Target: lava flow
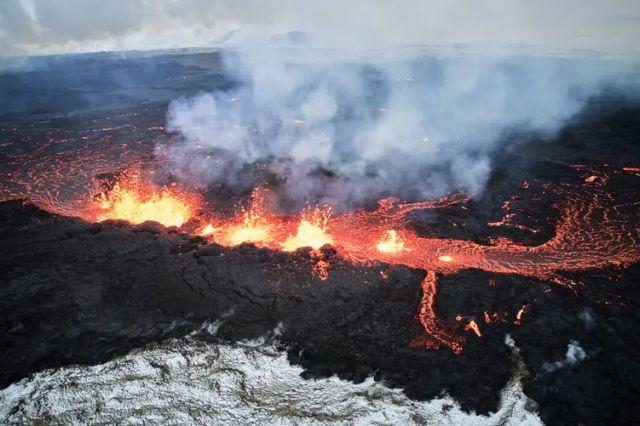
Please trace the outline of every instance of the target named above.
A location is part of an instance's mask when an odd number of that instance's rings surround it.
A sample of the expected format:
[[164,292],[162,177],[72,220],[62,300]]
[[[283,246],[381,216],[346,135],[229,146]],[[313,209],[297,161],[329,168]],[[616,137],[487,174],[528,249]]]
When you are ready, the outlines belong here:
[[[422,295],[418,318],[428,338],[414,339],[413,345],[436,347],[444,345],[458,353],[462,350],[461,340],[439,323],[434,307],[437,285],[437,274],[451,274],[465,268],[475,268],[498,273],[513,273],[551,280],[560,284],[569,284],[558,277],[557,272],[629,265],[639,259],[639,230],[636,224],[625,220],[618,206],[612,205],[612,199],[605,189],[606,175],[597,179],[588,179],[589,188],[565,186],[553,189],[566,204],[557,206],[562,212],[554,237],[539,246],[522,246],[506,240],[499,240],[493,245],[482,245],[466,240],[423,237],[409,226],[405,216],[416,210],[441,208],[465,203],[468,198],[461,194],[420,203],[400,204],[392,199],[381,200],[375,211],[358,210],[340,214],[332,214],[329,208],[308,208],[298,216],[280,216],[273,213],[266,205],[262,191],[253,192],[250,206],[231,219],[218,218],[214,212],[198,216],[199,196],[169,187],[150,189],[139,180],[118,183],[107,193],[92,200],[87,220],[123,219],[133,223],[153,220],[168,226],[179,226],[191,219],[202,223],[194,233],[226,247],[249,243],[276,250],[293,251],[302,247],[311,247],[315,266],[312,272],[321,279],[327,279],[328,265],[316,251],[325,245],[332,245],[342,257],[357,263],[384,262],[428,271],[422,283]],[[481,336],[478,326],[473,320],[466,327]]]

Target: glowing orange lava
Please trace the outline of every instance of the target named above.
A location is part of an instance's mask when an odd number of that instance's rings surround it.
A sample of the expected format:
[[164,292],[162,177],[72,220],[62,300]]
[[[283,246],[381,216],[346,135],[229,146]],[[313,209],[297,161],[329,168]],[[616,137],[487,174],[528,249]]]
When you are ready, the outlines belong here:
[[314,249],[318,249],[327,244],[335,244],[327,228],[327,222],[329,217],[330,211],[326,209],[316,209],[303,213],[302,218],[299,223],[295,235],[290,235],[282,245],[283,251],[293,251],[302,247],[310,247]]
[[465,327],[465,331],[472,330],[478,337],[482,337],[479,327],[475,321],[471,320]]
[[214,234],[215,230],[215,229],[212,224],[208,224],[203,228],[202,228],[199,234],[201,236],[208,236]]
[[219,225],[211,235],[214,241],[225,246],[233,246],[245,243],[252,243],[259,246],[270,246],[274,238],[274,231],[270,216],[267,212],[263,195],[261,191],[256,189],[252,192],[251,199],[251,206],[247,209],[241,209],[241,213],[231,220],[221,221]]
[[[543,244],[536,246],[519,245],[506,239],[495,239],[491,245],[482,245],[471,241],[448,238],[433,238],[419,234],[407,221],[407,214],[419,210],[459,206],[463,208],[468,198],[462,194],[416,203],[402,204],[391,198],[380,200],[374,211],[356,210],[334,215],[328,208],[308,209],[296,216],[279,216],[266,206],[262,192],[256,189],[252,196],[251,205],[230,219],[219,217],[212,211],[201,213],[202,205],[197,197],[171,186],[158,187],[140,180],[121,180],[112,189],[91,202],[91,206],[83,217],[89,220],[123,219],[135,224],[151,219],[167,226],[181,226],[191,218],[201,225],[191,232],[218,244],[233,246],[247,242],[275,250],[292,251],[302,247],[312,247],[313,275],[324,281],[329,277],[330,264],[318,249],[327,244],[331,244],[342,258],[357,263],[383,262],[427,271],[422,283],[422,294],[418,309],[417,320],[425,332],[410,344],[414,347],[447,347],[458,354],[462,349],[462,339],[451,327],[438,319],[435,308],[438,277],[471,268],[497,273],[517,274],[534,277],[561,285],[574,286],[573,282],[561,277],[560,272],[603,268],[608,266],[623,267],[640,260],[640,228],[636,219],[629,219],[628,206],[621,205],[606,189],[607,175],[592,172],[573,185],[544,186],[544,191],[553,191],[559,215],[554,236]],[[481,336],[478,324],[471,320],[465,328]],[[513,223],[510,215],[500,222],[490,222],[489,226]],[[521,322],[526,305],[516,313],[516,322]],[[493,321],[485,313],[485,324]]]
[[[411,211],[447,207],[466,202],[467,198],[460,194],[435,200],[402,205],[391,199],[381,200],[377,209],[372,211],[357,210],[333,216],[328,209],[308,209],[298,216],[286,217],[274,215],[266,205],[261,190],[254,191],[250,208],[230,220],[217,219],[200,228],[198,233],[220,244],[232,246],[247,242],[273,249],[293,251],[301,247],[319,248],[326,244],[332,244],[341,256],[354,262],[368,263],[375,261],[401,265],[428,271],[422,283],[422,296],[417,318],[428,337],[420,337],[427,347],[447,346],[457,354],[462,350],[460,339],[438,320],[434,308],[438,274],[451,274],[465,268],[475,268],[498,273],[513,273],[547,279],[559,284],[574,285],[558,276],[557,272],[562,271],[602,268],[609,265],[622,266],[637,261],[640,257],[638,225],[624,220],[616,210],[607,207],[612,197],[604,190],[606,175],[582,180],[589,186],[589,192],[577,186],[555,189],[565,204],[557,206],[564,211],[556,227],[556,235],[544,244],[534,247],[518,245],[510,241],[497,239],[490,247],[469,241],[419,236],[406,222],[405,218]],[[99,203],[101,211],[96,217],[98,221],[110,218],[127,220],[133,223],[155,220],[166,225],[179,226],[194,214],[192,204],[170,189],[152,190],[131,189],[117,184]],[[314,264],[311,272],[322,280],[328,279],[330,264],[315,249],[311,254]],[[471,320],[465,328],[481,336],[478,324]],[[520,322],[525,307],[516,314],[516,322]],[[411,346],[422,345],[414,341]]]
[[193,216],[195,208],[193,199],[174,188],[168,187],[156,188],[150,185],[143,185],[135,179],[131,183],[119,182],[109,191],[100,195],[89,208],[95,212],[95,220],[102,221],[113,219],[124,220],[136,225],[148,221],[154,221],[166,226],[174,226],[179,227]]
[[229,232],[227,241],[232,245],[238,245],[242,243],[265,243],[269,241],[269,229],[268,225],[260,223],[248,217],[243,220],[242,223],[230,229]]
[[376,247],[379,252],[389,254],[396,254],[401,252],[406,249],[404,247],[404,242],[401,237],[400,238],[395,230],[389,230],[384,233],[383,238],[377,243]]

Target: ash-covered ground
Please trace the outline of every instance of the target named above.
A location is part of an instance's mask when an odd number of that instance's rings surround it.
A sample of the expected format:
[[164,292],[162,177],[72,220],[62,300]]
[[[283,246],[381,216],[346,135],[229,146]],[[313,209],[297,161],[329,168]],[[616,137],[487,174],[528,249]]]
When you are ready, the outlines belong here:
[[[403,389],[409,400],[426,401],[448,394],[465,410],[485,414],[499,409],[501,393],[517,374],[527,397],[526,410],[537,413],[546,424],[630,424],[640,417],[640,366],[635,351],[640,342],[640,289],[640,266],[574,273],[566,277],[584,284],[572,289],[544,280],[472,270],[439,277],[436,310],[438,317],[455,324],[458,314],[481,324],[482,338],[458,326],[456,332],[466,338],[460,356],[445,348],[430,350],[409,346],[420,327],[416,317],[425,271],[381,264],[365,266],[348,263],[330,249],[322,250],[330,272],[326,282],[312,276],[313,261],[305,249],[289,254],[248,245],[228,249],[150,222],[135,227],[123,222],[90,223],[45,212],[21,200],[0,202],[0,333],[0,387],[6,387],[45,369],[119,362],[127,353],[170,339],[190,335],[197,345],[233,344],[259,338],[285,352],[290,363],[301,367],[302,378],[313,380],[334,376],[357,383],[373,378],[385,386]],[[593,170],[607,175],[610,191],[626,206],[640,205],[640,176],[632,169],[640,167],[640,108],[619,96],[596,98],[553,140],[523,140],[499,154],[487,189],[463,209],[455,206],[415,217],[412,225],[424,235],[472,240],[486,244],[497,237],[507,237],[522,244],[537,245],[552,237],[557,216],[552,195],[543,191],[546,183],[582,184]],[[164,118],[165,97],[146,93],[144,108],[136,97],[106,111],[74,112],[51,95],[29,105],[8,104],[3,111],[0,174],[17,186],[5,185],[5,197],[31,176],[20,161],[35,150],[64,153],[66,149],[99,149],[103,144],[144,152]],[[25,402],[5,392],[0,398],[4,421],[21,421]],[[496,227],[486,225],[501,220],[505,200],[511,200],[514,226]],[[7,75],[0,77],[3,92],[21,90]],[[215,73],[205,67],[197,68],[197,79],[215,78]],[[319,417],[308,421],[352,421],[356,418]],[[498,313],[500,320],[484,323],[484,312]],[[55,411],[39,410],[55,422]],[[523,305],[527,307],[519,322],[514,319]],[[64,143],[50,144],[52,134]],[[171,353],[182,340],[173,340]],[[42,116],[31,117],[41,107]],[[409,420],[420,424],[420,415]],[[58,380],[53,372],[46,380]]]

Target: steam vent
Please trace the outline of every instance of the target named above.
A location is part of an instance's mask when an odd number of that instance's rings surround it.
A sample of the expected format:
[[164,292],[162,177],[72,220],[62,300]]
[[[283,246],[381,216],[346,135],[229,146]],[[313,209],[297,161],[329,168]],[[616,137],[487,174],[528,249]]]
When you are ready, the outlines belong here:
[[7,0],[0,5],[0,424],[198,424],[629,425],[640,420],[640,99],[640,4],[633,2],[461,1],[345,2],[119,1],[52,2]]

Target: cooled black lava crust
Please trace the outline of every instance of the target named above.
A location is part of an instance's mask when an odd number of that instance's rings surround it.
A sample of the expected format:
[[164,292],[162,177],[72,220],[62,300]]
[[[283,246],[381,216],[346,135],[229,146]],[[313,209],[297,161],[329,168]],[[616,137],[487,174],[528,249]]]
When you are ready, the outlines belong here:
[[[328,281],[311,277],[312,260],[304,249],[290,255],[246,245],[228,249],[148,223],[136,227],[118,222],[94,224],[50,214],[19,201],[0,202],[0,386],[4,387],[41,369],[78,363],[96,364],[150,342],[195,332],[200,338],[236,341],[277,333],[292,362],[302,365],[308,377],[336,375],[358,381],[371,375],[389,385],[403,387],[411,398],[428,399],[447,391],[467,409],[483,413],[496,409],[499,393],[511,376],[518,361],[504,341],[508,332],[516,342],[527,371],[523,380],[526,394],[536,402],[542,419],[549,424],[630,424],[640,418],[640,308],[640,265],[622,271],[604,270],[581,273],[574,276],[589,285],[577,295],[567,288],[529,278],[467,269],[456,275],[440,277],[436,309],[440,318],[454,325],[457,313],[479,320],[483,334],[481,339],[459,327],[457,332],[466,338],[462,354],[456,357],[447,349],[434,350],[412,349],[409,344],[419,328],[416,319],[424,271],[386,265],[360,266],[343,261],[331,249],[323,252],[330,265]],[[500,155],[491,181],[484,195],[471,203],[469,211],[444,210],[425,219],[416,218],[416,227],[426,234],[484,241],[505,234],[523,243],[536,244],[552,236],[555,213],[549,199],[524,199],[519,201],[524,221],[541,230],[537,235],[486,227],[486,222],[500,219],[500,205],[526,180],[532,183],[580,180],[584,178],[567,163],[640,167],[640,109],[605,99],[591,105],[581,117],[554,141],[530,141]],[[640,202],[640,178],[627,174],[612,174],[610,184],[616,193],[628,202]],[[551,372],[544,371],[543,364],[563,360],[569,341],[576,340],[588,355],[583,362]],[[483,311],[500,311],[513,315],[523,304],[530,304],[520,326],[508,321],[484,326]],[[207,331],[207,323],[222,322],[214,338]]]

